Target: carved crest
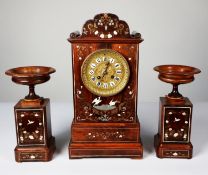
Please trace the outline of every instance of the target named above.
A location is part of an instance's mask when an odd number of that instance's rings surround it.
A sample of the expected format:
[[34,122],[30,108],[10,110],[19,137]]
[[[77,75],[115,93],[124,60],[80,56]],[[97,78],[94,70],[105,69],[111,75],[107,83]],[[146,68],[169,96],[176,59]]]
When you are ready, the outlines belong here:
[[141,38],[141,37],[140,33],[134,33],[130,35],[130,32],[128,24],[124,21],[120,20],[119,19],[115,14],[106,13],[102,13],[95,16],[94,19],[88,20],[84,25],[82,29],[82,33],[80,36],[79,32],[74,32],[70,34],[70,37],[71,39],[81,37],[81,38],[88,37],[104,39],[119,38]]

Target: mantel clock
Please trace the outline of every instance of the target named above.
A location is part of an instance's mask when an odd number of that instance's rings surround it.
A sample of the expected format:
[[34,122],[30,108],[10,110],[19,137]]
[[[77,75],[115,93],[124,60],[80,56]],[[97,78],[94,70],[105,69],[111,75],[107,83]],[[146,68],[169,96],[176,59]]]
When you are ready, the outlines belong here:
[[143,150],[140,138],[140,124],[137,115],[138,75],[139,53],[139,45],[143,40],[139,33],[130,34],[128,25],[125,21],[121,21],[116,15],[103,13],[95,16],[93,20],[89,20],[84,24],[81,35],[77,32],[71,33],[70,37],[68,40],[72,45],[73,86],[74,108],[74,117],[71,128],[71,140],[69,146],[69,158],[96,157],[119,157],[142,158]]

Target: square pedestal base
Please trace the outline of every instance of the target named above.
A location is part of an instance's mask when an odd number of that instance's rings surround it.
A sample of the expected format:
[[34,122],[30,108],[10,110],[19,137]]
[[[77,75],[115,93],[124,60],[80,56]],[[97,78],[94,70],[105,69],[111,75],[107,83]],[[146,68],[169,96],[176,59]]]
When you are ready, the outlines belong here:
[[69,150],[69,158],[81,158],[100,157],[104,157],[108,158],[117,157],[128,158],[141,159],[143,156],[143,149],[141,144],[139,143],[128,143],[124,144],[120,143],[116,144],[110,143],[104,143],[84,144],[70,143]]
[[160,142],[159,135],[158,133],[154,138],[154,145],[157,157],[162,158],[184,158],[191,159],[192,157],[193,147],[191,143],[178,143],[176,144],[172,143],[168,143]]
[[15,149],[15,160],[18,162],[25,162],[42,161],[50,161],[52,159],[54,151],[55,151],[55,138],[53,137],[52,136],[49,142],[48,146],[17,146]]
[[138,159],[142,158],[143,154],[143,150],[142,145],[140,138],[140,127],[139,122],[133,123],[77,123],[73,122],[71,130],[71,140],[69,146],[69,158],[79,158],[102,157],[108,157],[113,158],[111,157],[133,158]]

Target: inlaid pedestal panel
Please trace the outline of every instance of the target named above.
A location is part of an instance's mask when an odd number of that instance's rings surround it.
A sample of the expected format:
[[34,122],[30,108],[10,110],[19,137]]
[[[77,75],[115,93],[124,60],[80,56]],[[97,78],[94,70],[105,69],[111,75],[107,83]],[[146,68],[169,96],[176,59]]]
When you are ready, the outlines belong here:
[[175,104],[169,103],[169,102],[166,97],[161,97],[160,100],[160,113],[159,128],[158,133],[155,137],[155,146],[156,152],[158,157],[163,158],[167,157],[176,158],[191,158],[192,156],[192,151],[193,147],[190,141],[191,124],[192,110],[192,104],[188,98],[184,98],[184,102],[183,103]]
[[21,100],[16,104],[14,108],[15,114],[16,127],[17,135],[17,145],[15,149],[15,158],[17,162],[30,161],[48,161],[52,159],[52,156],[55,150],[55,140],[51,132],[50,108],[50,104],[49,99],[42,99],[42,101],[39,105],[35,106],[25,105],[25,99]]

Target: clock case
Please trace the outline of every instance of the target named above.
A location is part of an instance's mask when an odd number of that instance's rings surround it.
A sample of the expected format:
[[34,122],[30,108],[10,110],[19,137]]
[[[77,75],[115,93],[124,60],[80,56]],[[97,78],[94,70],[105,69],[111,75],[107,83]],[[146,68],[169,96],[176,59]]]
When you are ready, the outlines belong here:
[[[72,50],[73,84],[74,116],[71,128],[71,138],[68,149],[69,149],[69,158],[100,157],[119,157],[142,158],[143,154],[143,149],[140,137],[140,124],[137,115],[138,78],[139,52],[139,45],[143,40],[139,33],[130,34],[129,28],[127,22],[120,20],[115,14],[109,14],[103,13],[95,16],[93,20],[89,20],[84,24],[81,35],[77,32],[71,33],[68,40],[71,44]],[[130,69],[130,78],[125,88],[119,93],[113,96],[107,97],[99,97],[93,94],[85,88],[81,79],[81,67],[83,62],[89,54],[100,49],[111,49],[117,51],[125,57]],[[93,107],[93,100],[98,98],[102,100],[101,104],[107,104],[112,100],[117,102],[114,109],[110,110],[98,110]]]

